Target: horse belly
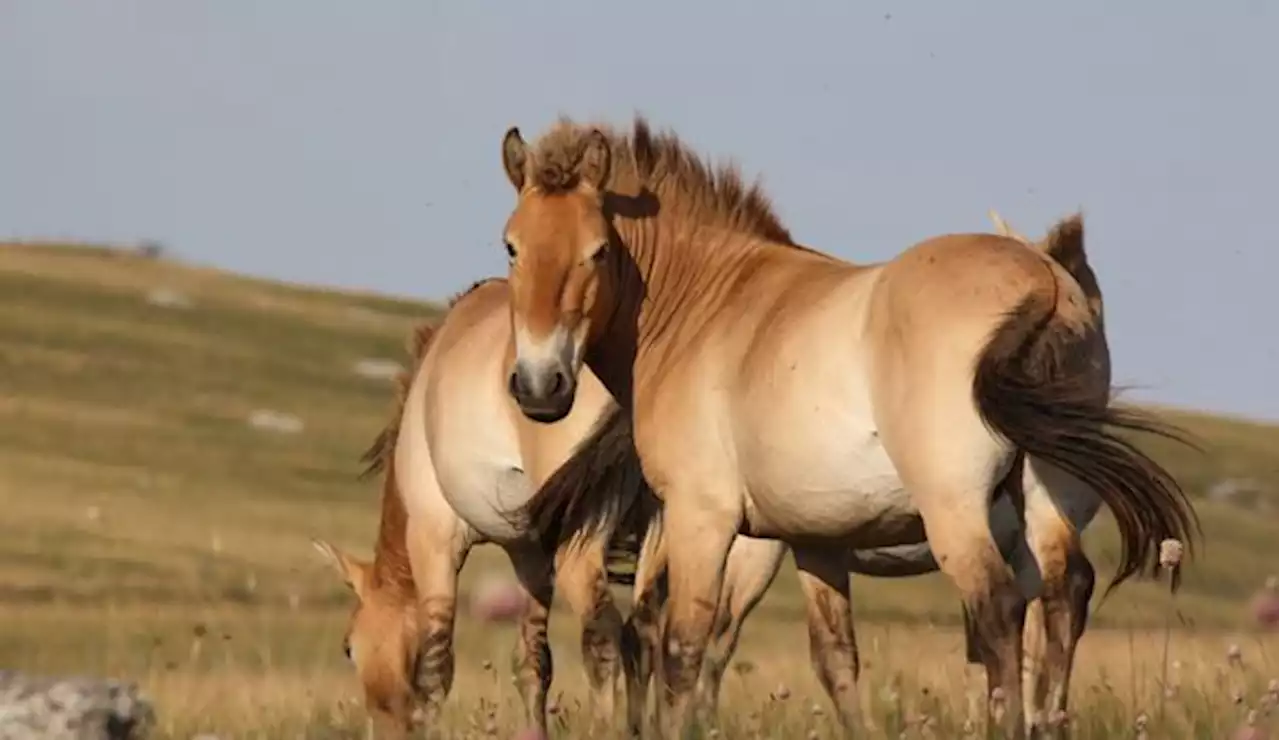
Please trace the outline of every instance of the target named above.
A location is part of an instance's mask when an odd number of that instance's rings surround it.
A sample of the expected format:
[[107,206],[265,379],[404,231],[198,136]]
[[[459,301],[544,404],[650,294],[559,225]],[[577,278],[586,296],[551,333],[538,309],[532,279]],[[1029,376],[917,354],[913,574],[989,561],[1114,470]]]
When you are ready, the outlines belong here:
[[748,523],[751,534],[798,541],[810,539],[847,541],[850,547],[880,547],[918,543],[924,538],[921,520],[873,425],[828,418],[825,424],[807,424],[803,428],[822,430],[820,434],[778,435],[764,446],[748,486]]
[[511,513],[528,501],[533,492],[527,476],[515,461],[503,461],[495,459],[457,458],[441,453],[436,460],[455,460],[450,463],[436,463],[443,496],[459,517],[485,540],[498,543],[510,542],[522,538],[526,533],[516,522]]

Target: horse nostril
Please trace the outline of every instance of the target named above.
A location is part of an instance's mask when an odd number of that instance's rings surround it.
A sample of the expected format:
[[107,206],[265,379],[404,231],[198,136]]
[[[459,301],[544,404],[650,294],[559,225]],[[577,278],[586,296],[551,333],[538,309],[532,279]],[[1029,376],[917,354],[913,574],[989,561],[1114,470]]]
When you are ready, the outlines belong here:
[[566,375],[561,371],[557,370],[553,375],[551,385],[549,389],[548,395],[553,397],[559,395],[566,385]]

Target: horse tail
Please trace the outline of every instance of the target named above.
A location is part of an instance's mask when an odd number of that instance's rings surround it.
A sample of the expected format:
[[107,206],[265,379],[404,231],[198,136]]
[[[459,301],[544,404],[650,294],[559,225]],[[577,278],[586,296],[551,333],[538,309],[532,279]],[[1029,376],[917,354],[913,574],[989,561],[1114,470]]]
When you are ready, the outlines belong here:
[[[1025,453],[1052,463],[1094,489],[1116,519],[1121,539],[1121,560],[1107,593],[1134,574],[1148,568],[1157,574],[1161,542],[1175,538],[1191,552],[1193,536],[1200,534],[1199,521],[1186,494],[1172,474],[1119,433],[1149,433],[1193,446],[1182,430],[1140,410],[1110,404],[1105,392],[1098,392],[1098,369],[1088,363],[1088,350],[1102,337],[1099,322],[1082,329],[1059,312],[1059,278],[1054,276],[1051,290],[1032,291],[996,328],[976,363],[973,392],[980,415],[986,424]],[[1069,272],[1083,264],[1083,221],[1078,214],[1057,224],[1043,243],[1049,256]],[[1178,588],[1179,570],[1173,567],[1171,589]]]
[[516,515],[523,520],[545,551],[554,552],[567,545],[577,547],[597,536],[608,533],[610,538],[607,562],[610,582],[630,585],[635,577],[622,569],[636,562],[644,534],[658,510],[658,502],[643,475],[633,439],[630,412],[612,404],[573,453],[542,485]]

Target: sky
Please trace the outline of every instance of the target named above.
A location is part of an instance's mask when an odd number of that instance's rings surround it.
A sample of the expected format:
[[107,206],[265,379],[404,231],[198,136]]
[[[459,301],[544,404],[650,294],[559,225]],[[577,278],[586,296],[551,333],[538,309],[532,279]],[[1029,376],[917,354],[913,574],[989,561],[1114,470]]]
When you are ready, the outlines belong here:
[[1069,3],[819,0],[750,5],[722,0],[621,3],[561,0],[538,3],[302,0],[131,1],[5,0],[0,6],[0,238],[159,239],[184,259],[261,276],[429,299],[446,297],[482,277],[506,272],[499,232],[514,200],[500,165],[501,134],[515,124],[530,138],[561,114],[626,123],[639,111],[713,158],[732,158],[766,187],[796,238],[855,263],[884,260],[932,234],[991,230],[986,213],[993,207],[1018,230],[1037,238],[1060,216],[1084,209],[1088,249],[1106,298],[1115,380],[1130,398],[1277,419],[1277,386],[1277,225],[1277,4],[1272,0],[1075,0]]

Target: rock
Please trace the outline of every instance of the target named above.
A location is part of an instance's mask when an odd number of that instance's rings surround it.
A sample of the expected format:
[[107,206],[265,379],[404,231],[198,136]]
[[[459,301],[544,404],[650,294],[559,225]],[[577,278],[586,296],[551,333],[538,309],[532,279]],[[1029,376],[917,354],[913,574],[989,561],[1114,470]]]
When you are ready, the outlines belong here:
[[147,296],[148,303],[157,306],[169,308],[189,308],[192,304],[191,298],[176,290],[165,288],[158,288],[149,292]]
[[1257,499],[1261,493],[1262,487],[1256,480],[1248,479],[1234,478],[1221,480],[1209,487],[1205,494],[1210,500],[1239,504],[1247,504]]
[[403,369],[400,363],[390,359],[374,358],[365,358],[354,364],[354,372],[363,377],[378,380],[394,380]]
[[281,433],[294,434],[301,432],[305,427],[302,420],[296,416],[278,411],[260,409],[252,412],[249,418],[249,424],[255,428]]
[[154,722],[154,714],[150,703],[134,685],[111,680],[82,677],[37,677],[10,671],[0,671],[0,740],[29,740],[37,737],[46,740],[137,740],[146,736]]

